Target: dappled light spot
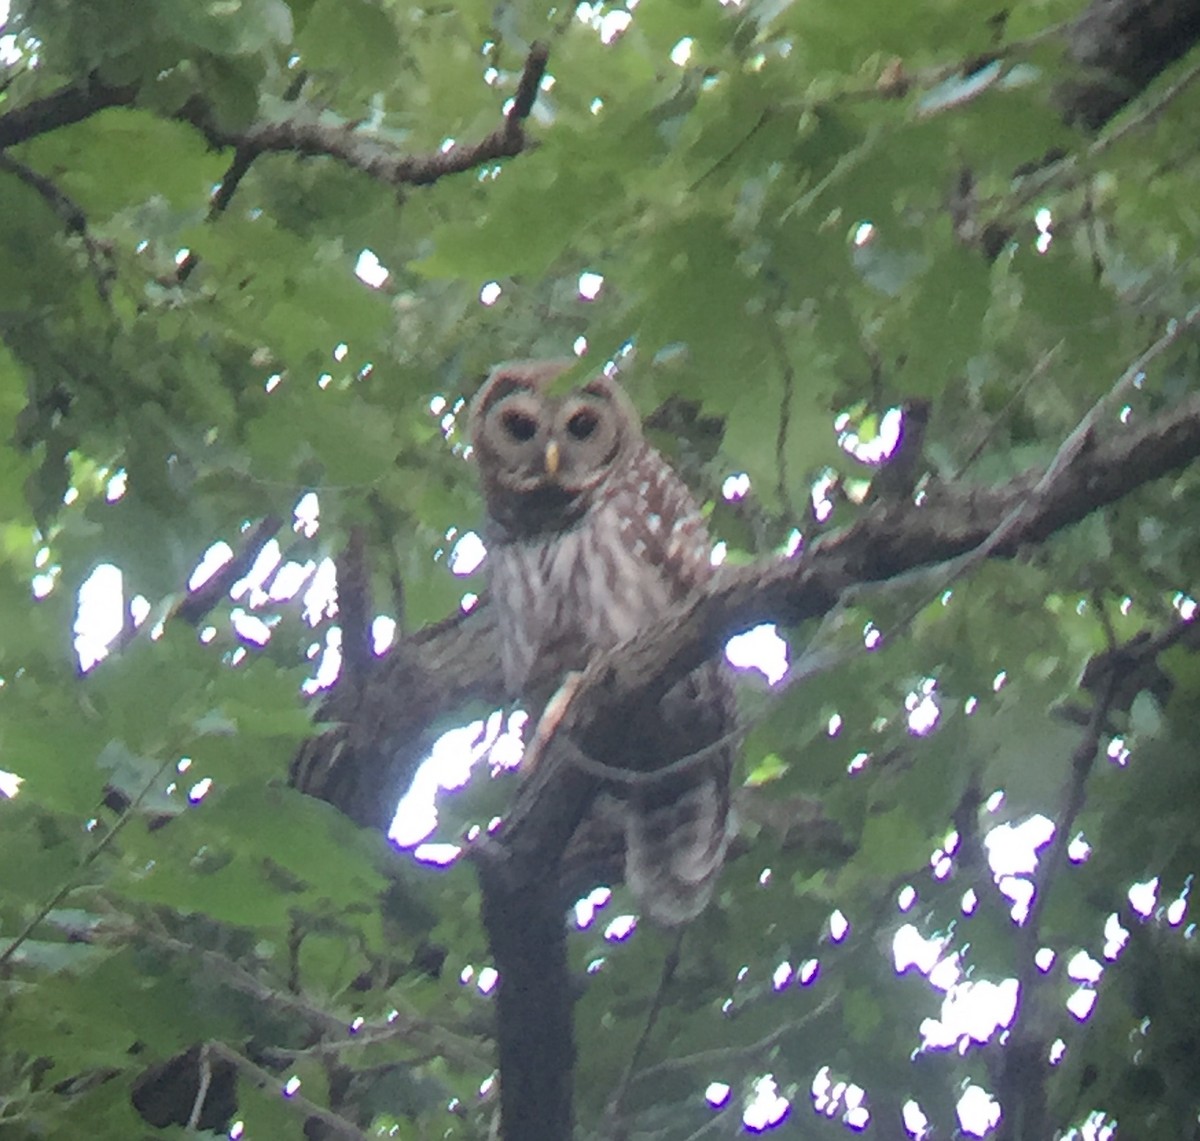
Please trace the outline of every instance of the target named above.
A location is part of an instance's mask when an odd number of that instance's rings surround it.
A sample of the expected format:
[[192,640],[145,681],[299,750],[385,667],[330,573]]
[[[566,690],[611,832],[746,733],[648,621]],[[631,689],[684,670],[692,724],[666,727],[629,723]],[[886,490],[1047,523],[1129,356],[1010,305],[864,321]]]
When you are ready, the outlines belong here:
[[941,959],[929,973],[928,980],[935,989],[946,993],[958,982],[962,975],[961,958],[958,951]]
[[898,910],[902,912],[906,912],[914,905],[918,898],[918,894],[915,888],[911,885],[904,885],[898,894],[897,901]]
[[831,940],[835,943],[840,943],[846,938],[852,928],[849,921],[839,909],[835,909],[832,913],[829,920],[829,932]]
[[916,926],[910,923],[901,926],[893,936],[892,949],[894,968],[899,975],[914,967],[922,975],[928,976],[937,964],[947,943],[945,938],[927,938],[921,935]]
[[683,37],[674,45],[669,53],[669,59],[678,67],[684,67],[691,58],[694,42],[692,37]]
[[1111,762],[1119,767],[1124,767],[1128,764],[1131,754],[1123,738],[1118,736],[1111,739],[1106,750],[1106,755]]
[[749,475],[743,471],[729,475],[722,483],[722,497],[728,501],[735,501],[743,499],[749,492],[751,488],[751,483]]
[[783,549],[784,556],[789,558],[793,557],[800,552],[803,546],[803,537],[801,532],[797,529],[793,529],[790,533]]
[[193,785],[188,792],[188,798],[191,804],[198,804],[212,789],[213,783],[211,778],[205,777]]
[[[728,546],[726,542],[722,540],[714,544],[710,557],[710,564],[715,567],[722,565],[726,559],[728,551]],[[650,516],[652,529],[656,529],[653,521],[657,516]]]
[[1089,857],[1092,851],[1091,847],[1083,837],[1082,833],[1078,833],[1067,845],[1066,853],[1070,862],[1077,864],[1085,862]]
[[1176,927],[1182,924],[1187,912],[1187,899],[1185,894],[1177,898],[1166,908],[1165,916],[1169,924]]
[[368,248],[364,248],[360,253],[357,259],[354,271],[356,277],[369,286],[377,289],[383,286],[390,275],[390,271],[380,262],[376,254]]
[[17,774],[6,770],[0,770],[0,796],[11,799],[18,795],[24,778]]
[[780,1094],[773,1075],[767,1073],[755,1081],[753,1098],[744,1108],[742,1121],[748,1132],[760,1133],[776,1127],[786,1118],[790,1109],[790,1102]]
[[462,597],[460,601],[460,608],[463,613],[469,613],[477,604],[479,600],[479,596],[473,592],[467,592]]
[[838,434],[838,442],[842,449],[862,463],[878,467],[895,452],[900,442],[903,419],[901,408],[894,407],[887,410],[879,420],[876,432],[864,439],[858,431],[850,428],[850,417],[843,413],[834,423]]
[[730,639],[726,644],[726,657],[731,664],[740,669],[756,669],[763,674],[770,685],[776,685],[786,674],[789,662],[786,641],[778,635],[776,626],[772,624],[763,624]]
[[215,639],[217,632],[216,626],[208,625],[199,630],[198,639],[201,643],[206,645],[211,643]]
[[963,895],[960,902],[961,911],[966,915],[970,915],[974,913],[978,906],[978,896],[973,888],[967,890]]
[[839,713],[834,713],[829,718],[826,731],[828,737],[832,738],[837,736],[840,732],[843,726],[843,719]]
[[721,1082],[710,1082],[705,1091],[705,1099],[712,1108],[717,1109],[723,1108],[728,1103],[732,1090],[728,1084]]
[[231,623],[238,636],[257,645],[262,646],[266,645],[270,639],[272,626],[279,622],[279,615],[274,615],[268,620],[249,613],[241,607],[232,608],[230,615]]
[[282,1092],[285,1097],[292,1097],[298,1092],[302,1084],[301,1079],[296,1075],[292,1075],[282,1086]]
[[989,865],[994,875],[1032,874],[1037,868],[1037,852],[1052,840],[1055,825],[1043,814],[1035,814],[1016,824],[1006,823],[990,829],[984,838],[984,847],[988,855]]
[[1185,621],[1192,621],[1196,616],[1197,608],[1197,604],[1196,600],[1182,593],[1179,593],[1174,596],[1173,605],[1176,610]]
[[493,967],[489,966],[483,968],[479,971],[476,985],[479,992],[484,995],[488,995],[495,989],[500,977],[498,971]]
[[123,625],[123,576],[120,570],[111,564],[103,563],[96,567],[79,588],[74,626],[74,644],[81,670],[86,672],[107,655],[109,645],[119,634]]
[[857,774],[867,767],[871,759],[871,753],[859,752],[847,763],[847,772],[852,775]]
[[1013,902],[1009,913],[1016,924],[1022,925],[1027,918],[1035,893],[1034,885],[1030,880],[1022,877],[1005,875],[998,878],[996,882],[1000,892]]
[[218,541],[208,548],[188,580],[187,587],[190,592],[198,589],[205,583],[233,557],[233,551],[229,544],[223,541]]
[[1157,898],[1159,886],[1158,876],[1148,881],[1133,884],[1128,891],[1128,901],[1135,912],[1144,918],[1148,917],[1153,912]]
[[995,790],[987,799],[984,804],[985,810],[989,813],[995,813],[1000,808],[1004,801],[1005,795],[1003,790]]
[[576,924],[579,929],[585,929],[594,922],[597,912],[610,902],[612,894],[611,889],[606,886],[600,886],[595,888],[586,896],[576,902],[574,906],[574,911]]
[[233,1122],[229,1129],[228,1136],[231,1141],[239,1141],[244,1135],[244,1122],[240,1119]]
[[489,1075],[480,1083],[478,1091],[480,1097],[485,1098],[489,1096],[495,1088],[498,1076],[496,1071]]
[[1065,1004],[1068,1011],[1080,1022],[1086,1021],[1094,1008],[1097,996],[1097,992],[1089,987],[1080,987],[1068,997]]
[[326,371],[318,374],[317,381],[317,386],[322,390],[328,389],[332,382],[333,378],[331,373]]
[[230,591],[230,598],[237,599],[246,594],[249,607],[255,608],[270,600],[264,585],[282,561],[282,551],[278,541],[272,538],[262,547],[246,575],[233,584]]
[[825,469],[822,475],[813,483],[810,493],[813,513],[815,518],[818,522],[825,522],[834,510],[834,504],[830,494],[838,484],[839,476],[831,469]]
[[582,358],[586,353],[588,349],[588,342],[585,336],[579,335],[572,344],[572,350],[575,356]]
[[1008,977],[998,984],[987,980],[959,982],[947,988],[938,1019],[924,1019],[920,1026],[923,1048],[939,1050],[962,1049],[971,1044],[983,1045],[1014,1022],[1017,1010],[1019,987],[1017,979]]
[[1039,971],[1046,973],[1052,968],[1056,959],[1056,955],[1053,949],[1049,947],[1040,947],[1034,956],[1034,962]]
[[349,1024],[347,1028],[348,1033],[352,1035],[356,1034],[362,1029],[365,1024],[365,1019],[361,1016],[356,1016]]
[[416,861],[423,864],[440,867],[444,867],[454,862],[461,855],[461,848],[457,845],[449,843],[423,843],[416,846],[413,850],[413,856]]
[[820,964],[818,959],[812,957],[801,964],[796,973],[796,981],[799,986],[806,987],[812,985],[818,977],[820,972]]
[[602,288],[605,280],[602,274],[592,271],[585,271],[579,275],[578,284],[578,294],[583,300],[590,301],[595,300]]
[[302,691],[310,696],[333,685],[340,673],[341,657],[341,630],[337,627],[331,627],[326,633],[325,643],[320,655],[315,674],[303,682],[301,686]]
[[928,1119],[917,1101],[910,1098],[902,1107],[901,1111],[903,1124],[907,1135],[915,1141],[920,1141],[929,1136],[929,1126]]
[[766,866],[760,873],[758,879],[758,883],[760,887],[765,887],[770,884],[772,877],[772,869]]
[[934,684],[930,678],[923,681],[921,691],[909,694],[906,698],[905,705],[908,716],[907,720],[909,732],[915,736],[924,736],[932,732],[940,717],[940,711],[933,696]]
[[621,942],[626,940],[635,932],[637,925],[637,917],[630,914],[616,916],[604,930],[603,936],[606,941],[613,942]]
[[863,221],[856,226],[853,234],[852,239],[854,246],[860,248],[866,245],[876,236],[877,232],[876,228],[870,221]]
[[869,1124],[870,1115],[866,1105],[866,1091],[856,1083],[843,1079],[835,1079],[829,1067],[824,1065],[815,1075],[810,1090],[814,1111],[830,1120],[839,1116],[843,1124],[855,1131],[861,1131]]
[[484,306],[489,307],[495,304],[502,294],[502,288],[498,282],[490,281],[482,285],[479,296],[480,301]]
[[461,985],[469,985],[474,976],[474,966],[468,963],[460,972],[459,979]]
[[106,485],[105,494],[106,501],[110,503],[119,501],[126,492],[128,483],[126,470],[122,468],[110,477]]
[[594,975],[600,972],[607,963],[607,958],[604,956],[600,956],[589,961],[585,969],[587,974]]
[[964,1091],[957,1102],[956,1111],[960,1126],[964,1133],[976,1137],[983,1137],[997,1127],[1001,1119],[1001,1108],[991,1094],[978,1085],[970,1084]]
[[475,531],[467,531],[459,537],[451,551],[449,559],[449,568],[454,575],[464,577],[473,574],[481,566],[486,555],[486,548],[480,536]]
[[306,492],[297,502],[293,510],[293,530],[308,538],[313,537],[319,529],[320,502],[315,492]]
[[1081,949],[1067,962],[1066,970],[1069,978],[1078,982],[1085,982],[1093,985],[1098,982],[1103,972],[1103,966],[1090,956],[1086,951]]
[[1007,682],[1008,676],[1006,671],[1002,670],[995,675],[992,684],[993,692],[998,692]]
[[880,646],[883,637],[881,632],[877,626],[872,622],[867,622],[864,627],[863,636],[864,647],[868,650],[875,650]]
[[378,615],[372,620],[371,631],[373,653],[378,656],[382,656],[391,646],[395,639],[397,624],[394,618],[386,615]]
[[789,985],[793,977],[793,972],[790,962],[784,961],[777,966],[772,976],[772,986],[775,991],[781,991]]
[[1066,1045],[1062,1038],[1057,1038],[1051,1045],[1048,1052],[1047,1059],[1051,1066],[1055,1066],[1059,1064],[1065,1055],[1066,1051]]

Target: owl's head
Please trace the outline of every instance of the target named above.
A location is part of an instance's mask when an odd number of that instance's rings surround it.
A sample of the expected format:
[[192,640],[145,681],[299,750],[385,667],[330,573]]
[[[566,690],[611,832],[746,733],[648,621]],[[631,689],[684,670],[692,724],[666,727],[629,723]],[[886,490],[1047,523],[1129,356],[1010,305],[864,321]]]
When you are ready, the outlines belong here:
[[553,381],[576,362],[567,360],[507,362],[495,367],[470,405],[470,437],[480,469],[490,517],[512,533],[532,533],[562,529],[575,523],[593,501],[593,495],[615,467],[630,458],[643,443],[639,420],[627,396],[615,382],[601,375],[560,396],[548,391]]

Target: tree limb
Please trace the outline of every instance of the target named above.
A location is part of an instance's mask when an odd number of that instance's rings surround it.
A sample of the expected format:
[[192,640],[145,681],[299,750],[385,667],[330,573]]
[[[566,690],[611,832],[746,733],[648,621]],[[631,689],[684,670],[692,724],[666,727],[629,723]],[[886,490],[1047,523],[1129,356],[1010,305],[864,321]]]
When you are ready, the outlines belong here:
[[[428,154],[406,154],[348,123],[319,120],[314,109],[300,107],[286,118],[259,121],[244,129],[232,129],[218,122],[208,101],[195,96],[169,117],[193,125],[215,149],[233,148],[238,154],[217,204],[222,207],[253,160],[261,154],[282,152],[330,157],[381,182],[394,187],[428,185],[444,177],[522,153],[530,145],[523,126],[532,109],[548,60],[548,46],[536,42],[529,50],[514,99],[501,125],[473,144],[459,144]],[[83,120],[109,107],[134,106],[141,91],[136,85],[110,86],[93,75],[83,85],[70,85],[0,116],[0,150]]]

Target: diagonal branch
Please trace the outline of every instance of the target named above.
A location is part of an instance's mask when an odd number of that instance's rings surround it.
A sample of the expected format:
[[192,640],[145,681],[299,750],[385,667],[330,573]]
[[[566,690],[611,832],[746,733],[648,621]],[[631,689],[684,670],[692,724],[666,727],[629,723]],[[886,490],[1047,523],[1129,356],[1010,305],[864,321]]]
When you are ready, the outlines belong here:
[[[548,46],[537,42],[529,49],[515,97],[501,124],[475,143],[459,144],[427,154],[408,154],[356,128],[355,122],[328,122],[310,108],[300,108],[284,119],[260,121],[241,131],[219,124],[208,101],[194,96],[170,117],[194,125],[215,149],[235,148],[238,156],[217,201],[222,205],[254,159],[268,152],[330,157],[385,184],[396,187],[428,185],[444,177],[522,153],[530,145],[525,128],[548,63]],[[92,76],[82,85],[70,85],[0,116],[0,150],[88,118],[106,108],[135,105],[141,90],[135,86],[111,86]]]

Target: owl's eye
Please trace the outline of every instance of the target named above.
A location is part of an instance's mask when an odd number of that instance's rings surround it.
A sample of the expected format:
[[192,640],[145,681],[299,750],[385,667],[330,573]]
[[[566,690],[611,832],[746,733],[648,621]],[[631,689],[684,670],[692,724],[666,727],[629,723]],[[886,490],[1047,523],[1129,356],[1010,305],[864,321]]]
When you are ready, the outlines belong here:
[[504,413],[502,417],[502,425],[510,437],[517,441],[524,442],[533,438],[538,428],[537,422],[533,417],[517,411],[511,410]]
[[580,441],[586,440],[595,430],[599,423],[599,419],[595,412],[586,409],[575,412],[569,419],[566,426],[571,436]]

